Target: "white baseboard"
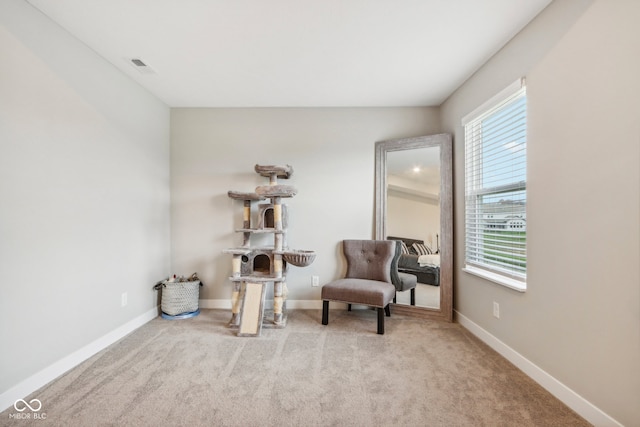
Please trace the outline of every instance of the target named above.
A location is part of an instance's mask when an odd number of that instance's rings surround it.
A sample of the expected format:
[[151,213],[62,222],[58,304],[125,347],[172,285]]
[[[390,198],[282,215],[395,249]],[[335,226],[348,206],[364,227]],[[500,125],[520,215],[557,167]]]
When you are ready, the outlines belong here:
[[529,360],[481,327],[460,313],[455,311],[456,319],[459,323],[482,341],[508,360],[557,398],[589,422],[598,427],[623,427],[621,424],[601,410]]
[[199,308],[204,309],[226,309],[231,310],[232,306],[231,305],[231,299],[225,299],[221,300],[217,299],[199,299]]
[[[322,300],[286,300],[286,307],[289,309],[322,309]],[[211,299],[199,299],[199,307],[206,309],[231,309],[231,301],[228,299],[221,300]],[[273,300],[267,300],[265,303],[265,308],[270,309],[273,307]]]
[[292,309],[307,309],[322,310],[322,300],[287,300],[286,305],[287,303],[287,308]]
[[45,385],[107,347],[158,316],[158,308],[155,307],[87,345],[42,370],[9,389],[0,395],[0,413],[15,404],[16,400],[24,398]]

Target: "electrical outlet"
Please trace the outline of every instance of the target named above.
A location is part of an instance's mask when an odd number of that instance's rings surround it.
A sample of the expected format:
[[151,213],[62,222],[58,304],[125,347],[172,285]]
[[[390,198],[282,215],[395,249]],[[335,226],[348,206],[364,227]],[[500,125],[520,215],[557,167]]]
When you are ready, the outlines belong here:
[[311,283],[313,287],[315,287],[319,286],[319,276],[314,275],[313,277],[312,275],[312,279]]
[[494,317],[499,319],[500,318],[499,305],[498,303],[494,301],[493,304],[493,315]]
[[121,294],[121,307],[125,307],[127,305],[128,301],[128,296],[126,292],[125,292]]

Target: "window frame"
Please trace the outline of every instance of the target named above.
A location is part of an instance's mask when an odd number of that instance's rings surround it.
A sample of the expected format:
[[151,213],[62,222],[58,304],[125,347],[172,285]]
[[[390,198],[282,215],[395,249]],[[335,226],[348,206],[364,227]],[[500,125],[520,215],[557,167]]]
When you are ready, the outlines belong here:
[[[524,191],[525,213],[526,214],[527,182],[526,173],[524,181],[512,182],[508,184],[491,187],[484,187],[475,183],[469,183],[469,170],[483,167],[474,156],[475,162],[470,164],[469,154],[481,140],[468,141],[468,126],[479,126],[482,120],[499,111],[521,97],[525,96],[525,113],[526,115],[526,82],[524,76],[507,87],[462,118],[462,123],[465,134],[465,204],[464,208],[465,216],[464,222],[465,236],[465,251],[463,271],[483,278],[490,281],[524,293],[527,287],[526,265],[522,274],[511,272],[507,269],[502,270],[498,267],[469,259],[470,236],[468,230],[469,223],[474,220],[469,219],[469,197],[476,197],[491,194],[497,194],[507,191]],[[526,228],[524,246],[526,259]],[[525,114],[525,129],[528,120]],[[478,174],[471,174],[472,177],[478,177]],[[525,166],[527,163],[526,152],[525,154]]]

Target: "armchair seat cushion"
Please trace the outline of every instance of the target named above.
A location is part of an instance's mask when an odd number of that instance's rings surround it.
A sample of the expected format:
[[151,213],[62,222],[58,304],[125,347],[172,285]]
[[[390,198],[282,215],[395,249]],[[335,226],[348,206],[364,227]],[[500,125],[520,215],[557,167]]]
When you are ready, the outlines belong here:
[[322,300],[343,302],[353,304],[359,304],[382,308],[386,307],[393,299],[395,295],[396,288],[390,283],[373,280],[352,278],[345,278],[333,281],[323,286],[321,296]]
[[396,286],[398,291],[404,291],[416,288],[417,282],[417,277],[413,274],[398,272],[399,282]]

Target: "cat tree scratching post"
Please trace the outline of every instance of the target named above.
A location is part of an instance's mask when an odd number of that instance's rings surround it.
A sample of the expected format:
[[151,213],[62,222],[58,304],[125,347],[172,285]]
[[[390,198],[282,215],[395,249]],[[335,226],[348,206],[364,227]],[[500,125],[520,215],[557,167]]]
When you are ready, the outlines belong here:
[[[228,191],[229,197],[243,201],[243,228],[235,231],[243,233],[243,247],[226,249],[224,252],[232,255],[232,275],[230,279],[234,284],[232,296],[232,316],[228,326],[239,328],[238,336],[252,336],[259,335],[263,324],[267,327],[283,328],[286,324],[286,275],[288,263],[298,266],[307,266],[313,262],[316,254],[312,251],[289,250],[287,246],[286,239],[288,216],[286,206],[281,199],[295,196],[297,192],[293,186],[279,184],[278,179],[289,179],[293,172],[292,166],[271,166],[255,165],[255,171],[262,176],[269,178],[269,185],[260,186],[252,193]],[[274,294],[272,319],[263,318],[265,291],[267,283],[273,283]],[[273,233],[273,247],[251,247],[251,235]],[[253,201],[262,201],[268,199],[270,203],[259,204],[257,227],[253,228],[251,222],[251,206]]]

